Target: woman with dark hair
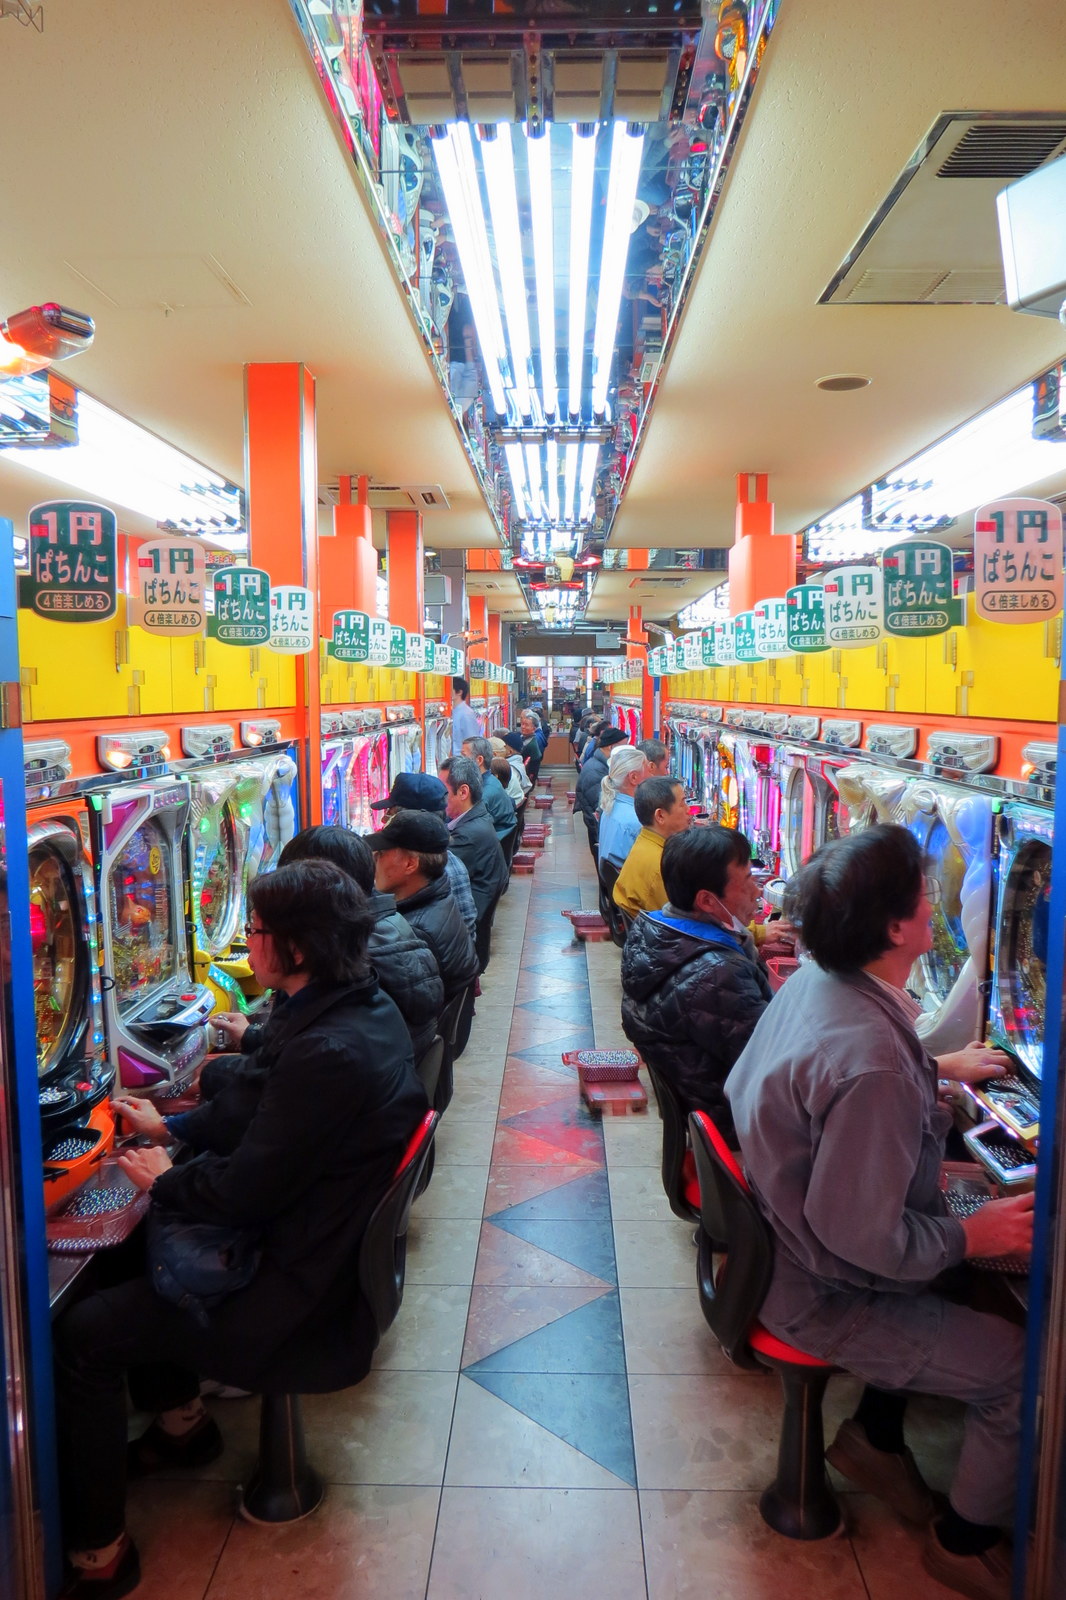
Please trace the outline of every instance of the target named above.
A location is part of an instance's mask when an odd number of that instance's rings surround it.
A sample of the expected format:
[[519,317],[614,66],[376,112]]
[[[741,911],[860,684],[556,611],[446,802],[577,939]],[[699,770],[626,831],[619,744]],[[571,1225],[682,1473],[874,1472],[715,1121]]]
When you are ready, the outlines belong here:
[[[746,1172],[777,1242],[772,1280],[760,1318],[779,1338],[862,1378],[867,1385],[855,1417],[843,1423],[827,1458],[857,1486],[882,1497],[906,1520],[933,1523],[922,1555],[928,1572],[950,1588],[986,1600],[1008,1600],[1011,1558],[1000,1531],[1009,1521],[1017,1464],[1024,1334],[1014,1324],[947,1299],[934,1285],[941,1274],[967,1259],[1026,1254],[1031,1245],[1032,1195],[992,1201],[961,1222],[950,1213],[939,1181],[951,1112],[938,1100],[938,1075],[971,1082],[1001,1073],[1006,1057],[976,1044],[937,1061],[926,1054],[914,1028],[919,1008],[905,990],[911,967],[932,946],[931,909],[937,892],[916,839],[903,827],[875,826],[824,846],[802,870],[794,884],[793,911],[811,957],[764,1012],[726,1085]],[[952,1396],[968,1404],[965,1438],[946,1509],[941,1515],[904,1442],[903,1417],[909,1391]]]
[[[426,1106],[403,1020],[372,974],[366,954],[370,919],[365,895],[339,867],[323,861],[302,861],[255,879],[249,889],[248,956],[259,984],[283,992],[286,1004],[259,1053],[266,1066],[264,1087],[243,1135],[229,1154],[216,1154],[207,1142],[194,1158],[174,1165],[164,1148],[172,1134],[150,1101],[128,1098],[114,1104],[127,1128],[151,1142],[118,1158],[129,1180],[152,1197],[151,1214],[220,1227],[253,1242],[260,1259],[250,1282],[198,1312],[163,1298],[146,1272],[88,1296],[65,1313],[55,1332],[64,1513],[74,1579],[67,1593],[81,1600],[119,1600],[140,1582],[139,1559],[123,1526],[126,1474],[202,1466],[222,1453],[222,1437],[198,1398],[201,1375],[248,1390],[299,1387],[301,1370],[338,1389],[360,1381],[368,1370],[376,1334],[354,1270],[365,1226]],[[126,1450],[126,1378],[137,1407],[158,1414],[147,1432]]]

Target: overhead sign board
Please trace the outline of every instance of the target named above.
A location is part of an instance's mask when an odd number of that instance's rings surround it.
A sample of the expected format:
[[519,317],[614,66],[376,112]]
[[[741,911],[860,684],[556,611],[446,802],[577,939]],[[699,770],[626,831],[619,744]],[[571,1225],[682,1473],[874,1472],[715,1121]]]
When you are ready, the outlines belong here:
[[29,571],[24,590],[27,607],[41,616],[65,622],[102,621],[114,615],[117,607],[117,521],[112,509],[89,501],[50,501],[33,506],[29,516]]
[[979,509],[975,516],[975,602],[978,615],[998,623],[1017,624],[1046,618],[1063,609],[1063,522],[1060,508],[1049,502],[1019,497],[992,502]]
[[207,570],[203,544],[197,539],[169,537],[144,541],[132,556],[127,610],[128,622],[150,633],[165,636],[201,635],[207,618],[204,597]]

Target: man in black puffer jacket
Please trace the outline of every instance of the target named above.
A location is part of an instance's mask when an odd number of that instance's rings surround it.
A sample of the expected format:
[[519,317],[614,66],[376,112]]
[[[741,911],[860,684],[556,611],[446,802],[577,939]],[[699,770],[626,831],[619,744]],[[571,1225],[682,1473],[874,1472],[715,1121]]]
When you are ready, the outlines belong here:
[[401,810],[395,813],[386,827],[366,840],[376,859],[376,884],[379,890],[394,895],[398,911],[434,953],[444,986],[445,1003],[469,987],[478,975],[478,960],[473,941],[454,898],[446,869],[450,835],[442,818],[426,812]]
[[575,792],[575,812],[580,812],[584,819],[588,834],[590,849],[595,857],[597,853],[599,825],[598,811],[602,779],[607,776],[609,751],[614,745],[626,742],[626,734],[620,729],[608,726],[599,736],[594,752],[583,764],[577,780]]
[[641,914],[630,931],[622,956],[623,1031],[678,1096],[686,1114],[697,1109],[709,1112],[728,1137],[733,1127],[722,1091],[725,1081],[771,998],[771,990],[748,927],[759,896],[752,877],[750,845],[744,835],[730,828],[694,827],[667,840],[662,853],[662,877],[670,902],[660,911]]

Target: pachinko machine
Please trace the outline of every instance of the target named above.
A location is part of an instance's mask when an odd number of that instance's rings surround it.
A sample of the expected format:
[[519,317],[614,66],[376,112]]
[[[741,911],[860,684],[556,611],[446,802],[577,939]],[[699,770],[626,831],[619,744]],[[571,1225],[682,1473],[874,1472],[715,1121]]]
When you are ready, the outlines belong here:
[[385,714],[388,731],[388,768],[390,783],[401,773],[411,773],[422,771],[422,747],[423,739],[421,726],[415,719],[414,706],[389,706]]

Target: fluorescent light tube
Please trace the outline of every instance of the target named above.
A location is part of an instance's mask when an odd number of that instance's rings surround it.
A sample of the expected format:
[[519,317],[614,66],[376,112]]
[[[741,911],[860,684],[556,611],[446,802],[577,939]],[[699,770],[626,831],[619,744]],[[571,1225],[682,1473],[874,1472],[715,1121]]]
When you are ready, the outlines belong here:
[[630,135],[624,122],[616,120],[613,131],[607,206],[604,228],[592,362],[592,409],[595,416],[605,412],[612,359],[616,341],[622,288],[632,226],[637,184],[645,135]]
[[595,482],[599,451],[599,445],[586,443],[583,448],[580,483],[580,507],[576,521],[590,521],[593,513]]
[[521,416],[528,417],[532,409],[528,377],[531,359],[531,351],[526,299],[525,271],[515,183],[514,157],[509,124],[496,124],[495,138],[480,140],[480,146],[488,192],[497,267],[506,317],[516,402]]
[[582,406],[584,348],[590,241],[596,146],[596,134],[581,136],[575,124],[572,134],[571,210],[570,215],[568,363],[568,404],[571,415],[580,415]]
[[551,142],[551,127],[549,123],[540,137],[527,137],[526,144],[530,188],[537,302],[542,405],[545,417],[554,417],[558,410],[555,309],[555,274]]
[[559,463],[558,446],[555,440],[548,440],[546,450],[547,498],[547,515],[552,522],[559,521]]
[[525,477],[521,447],[516,444],[506,444],[504,450],[512,485],[516,513],[521,520],[525,520],[527,514],[525,492]]
[[526,471],[529,488],[530,514],[537,519],[543,515],[542,502],[542,476],[541,463],[538,446],[529,442],[524,447]]
[[563,511],[564,519],[571,522],[576,520],[576,505],[575,500],[577,481],[579,447],[577,443],[566,444],[565,455],[564,498]]
[[507,410],[504,386],[506,350],[468,126],[462,123],[450,124],[444,135],[432,141],[439,174],[486,370],[491,397],[498,414],[505,415]]

